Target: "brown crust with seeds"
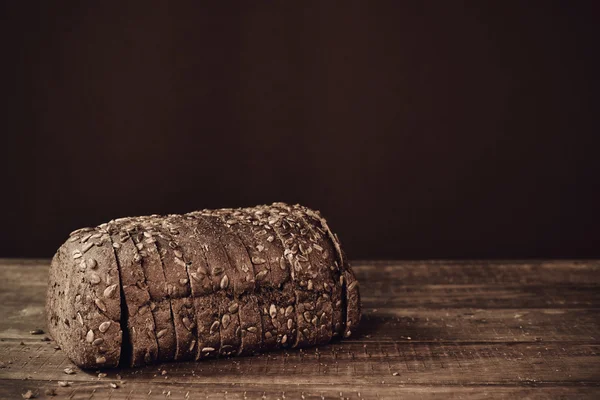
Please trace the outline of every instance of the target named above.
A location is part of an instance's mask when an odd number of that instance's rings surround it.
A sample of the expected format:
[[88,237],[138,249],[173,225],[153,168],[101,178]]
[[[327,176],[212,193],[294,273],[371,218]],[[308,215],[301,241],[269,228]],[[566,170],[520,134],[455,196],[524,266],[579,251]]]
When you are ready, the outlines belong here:
[[180,244],[180,238],[185,237],[185,234],[181,233],[185,228],[184,216],[170,215],[161,219],[165,225],[170,226],[173,231],[179,232],[179,235],[171,235],[164,229],[161,234],[156,236],[156,245],[161,256],[162,261],[167,284],[167,295],[171,298],[184,298],[189,297],[191,292],[189,280],[190,280],[187,263],[187,258],[188,246],[182,247]]
[[[215,357],[219,354],[220,344],[221,344],[220,333],[221,310],[219,297],[206,295],[194,298],[194,306],[196,314],[197,328],[197,339],[198,343],[197,348],[196,360]],[[231,314],[237,313],[239,306],[234,302],[227,311]]]
[[177,343],[176,349],[175,360],[180,361],[195,360],[197,351],[197,342],[196,319],[194,307],[192,298],[183,298],[171,299],[171,303]]
[[344,275],[346,284],[346,307],[347,311],[346,316],[346,324],[344,334],[346,338],[351,336],[352,332],[361,320],[361,306],[358,281],[350,267],[344,271]]
[[220,328],[220,341],[219,355],[224,356],[228,356],[237,354],[241,345],[241,330],[239,316],[239,310],[236,312],[229,312],[230,308],[234,309],[236,304],[239,307],[239,299],[231,299],[222,292],[215,294],[214,298],[219,308],[219,315],[221,315]]
[[146,286],[144,274],[140,264],[141,260],[136,257],[137,250],[133,241],[127,232],[122,231],[111,235],[112,244],[118,261],[122,290],[124,294],[128,316],[127,323],[131,348],[131,366],[139,366],[155,362],[158,358],[158,347],[155,334],[155,325],[154,318],[150,309],[150,296]]
[[[342,335],[342,325],[345,324],[345,318],[343,310],[345,303],[345,298],[342,292],[343,287],[340,281],[340,276],[341,272],[339,267],[335,262],[335,249],[322,226],[320,221],[312,216],[306,213],[306,208],[298,205],[293,206],[294,212],[306,225],[310,232],[308,236],[314,250],[311,255],[318,265],[320,270],[329,272],[329,278],[323,283],[327,287],[321,297],[329,295],[331,300],[326,302],[321,298],[318,301],[324,305],[317,308],[324,308],[324,314],[319,317],[324,320],[319,325],[319,343],[328,342],[332,337],[336,337]],[[331,335],[326,334],[323,330],[323,324],[331,326]]]
[[241,331],[241,345],[238,352],[239,355],[249,355],[261,350],[262,344],[263,330],[260,311],[259,310],[257,296],[253,294],[243,295],[239,302],[239,315]]
[[232,273],[227,254],[219,239],[220,233],[210,221],[199,212],[187,214],[193,217],[189,221],[192,232],[196,245],[202,248],[206,257],[208,271],[200,270],[196,270],[205,294],[222,291],[233,296]]
[[166,285],[166,280],[160,255],[156,243],[156,239],[160,233],[154,229],[155,221],[152,217],[130,218],[120,226],[120,231],[129,231],[137,250],[137,259],[141,260],[141,264],[145,279],[151,299],[150,307],[155,324],[155,333],[158,349],[158,361],[173,361],[176,349],[176,340],[170,300],[165,298],[167,294]]
[[[294,221],[286,220],[287,212],[280,210],[272,206],[269,210],[269,223],[274,229],[277,235],[285,247],[284,254],[290,267],[296,301],[295,307],[296,311],[297,334],[293,342],[292,347],[307,347],[316,344],[316,328],[311,326],[312,315],[315,309],[317,294],[313,286],[309,291],[307,286],[312,277],[313,269],[308,258],[301,254],[299,250],[299,243],[298,239],[301,235]],[[307,321],[307,316],[311,317]]]
[[283,284],[291,280],[290,268],[284,255],[284,247],[273,228],[269,223],[269,216],[270,214],[268,206],[256,206],[256,207],[241,209],[245,214],[246,224],[250,228],[258,247],[258,245],[264,246],[264,250],[260,253],[264,253],[270,266],[270,286],[276,289],[281,289]]
[[349,337],[351,334],[351,328],[357,325],[361,318],[361,307],[360,296],[357,283],[349,290],[346,288],[351,284],[357,281],[341,247],[341,244],[338,236],[332,232],[325,219],[321,216],[319,212],[303,207],[306,214],[320,221],[322,227],[328,235],[336,250],[337,260],[338,266],[344,277],[342,280],[344,285],[343,290],[346,303],[344,309],[345,313],[344,330],[343,337]]
[[[84,253],[99,259],[94,269],[102,272],[116,268],[116,261],[106,234],[92,229],[76,231],[58,250],[51,262],[45,315],[49,332],[61,348],[76,365],[82,368],[115,367],[119,365],[122,342],[122,334],[120,322],[120,294],[118,290],[110,296],[111,301],[106,302],[106,311],[99,310],[94,301],[94,290],[89,290],[89,282],[82,278],[84,271],[79,270],[80,260]],[[88,248],[86,252],[82,252],[81,239],[86,237],[86,241],[99,249]],[[118,273],[106,288],[114,284],[119,285]],[[97,251],[106,256],[104,260],[98,257]],[[114,302],[119,306],[113,310]],[[104,313],[111,314],[111,319]],[[90,235],[97,235],[93,239]]]
[[214,232],[217,233],[220,242],[227,254],[232,273],[230,283],[233,287],[233,293],[236,297],[246,293],[252,293],[255,288],[255,278],[254,269],[244,245],[240,238],[231,230],[231,225],[224,221],[217,210],[205,210],[202,215],[206,222],[212,226]]

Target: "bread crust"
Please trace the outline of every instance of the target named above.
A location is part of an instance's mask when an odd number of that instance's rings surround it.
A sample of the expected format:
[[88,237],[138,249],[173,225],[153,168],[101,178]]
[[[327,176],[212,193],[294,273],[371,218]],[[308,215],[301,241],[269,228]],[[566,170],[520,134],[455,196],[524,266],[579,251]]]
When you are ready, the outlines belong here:
[[106,234],[95,229],[75,231],[69,239],[58,250],[51,262],[46,307],[46,316],[49,332],[69,358],[77,365],[83,368],[115,367],[119,365],[121,352],[122,336],[120,321],[120,284],[115,257]]

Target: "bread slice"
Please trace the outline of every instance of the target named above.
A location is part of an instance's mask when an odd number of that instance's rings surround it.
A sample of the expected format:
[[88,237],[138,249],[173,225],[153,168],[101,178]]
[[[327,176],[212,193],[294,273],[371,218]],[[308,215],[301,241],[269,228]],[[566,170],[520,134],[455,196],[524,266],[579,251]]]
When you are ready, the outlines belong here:
[[325,219],[318,212],[304,207],[306,214],[320,221],[322,228],[328,235],[336,251],[336,256],[337,260],[334,264],[338,267],[341,272],[340,282],[343,286],[342,290],[345,299],[344,312],[345,320],[343,326],[343,337],[349,337],[352,332],[351,328],[357,325],[361,318],[361,306],[358,282],[350,266],[344,253],[341,248],[341,244],[338,236],[331,231]]
[[143,272],[134,242],[125,230],[111,234],[112,245],[114,249],[119,267],[121,284],[126,306],[127,316],[128,337],[131,347],[130,366],[139,366],[155,362],[158,358],[158,347],[155,334],[155,322],[150,307],[150,296],[145,281]]
[[[220,336],[221,311],[220,302],[220,297],[209,295],[194,297],[194,307],[196,312],[198,349],[195,359],[197,360],[216,357],[219,353],[221,341]],[[238,312],[239,305],[235,302],[228,310],[229,314],[234,314]]]
[[[345,324],[345,317],[343,316],[342,287],[340,283],[340,277],[341,273],[340,269],[335,263],[335,250],[331,242],[323,229],[319,220],[306,213],[307,208],[297,205],[293,206],[294,213],[303,223],[309,231],[308,236],[312,247],[311,258],[315,263],[319,265],[319,269],[324,273],[327,271],[328,275],[324,283],[324,291],[319,302],[323,305],[317,308],[324,308],[324,313],[318,317],[324,320],[319,322],[319,343],[328,342],[331,338],[342,334],[342,320]],[[322,325],[328,325],[331,329],[331,334],[328,334],[322,330],[327,329]],[[330,296],[330,300],[326,301],[327,296]]]
[[[114,367],[118,366],[120,361],[122,340],[119,280],[115,257],[106,231],[90,228],[73,232],[69,239],[59,249],[53,258],[50,266],[46,308],[47,325],[50,333],[72,361],[77,365],[85,368]],[[99,297],[100,287],[92,289],[95,285],[103,285],[102,293]]]
[[156,243],[156,237],[159,233],[154,226],[153,219],[148,218],[137,220],[139,224],[131,234],[137,249],[151,299],[150,308],[152,312],[155,323],[155,333],[157,341],[159,361],[173,361],[175,357],[176,347],[176,338],[170,301],[167,297],[166,282],[162,261]]
[[[284,248],[284,254],[290,266],[291,276],[294,283],[293,289],[296,300],[296,318],[298,331],[292,347],[307,347],[316,344],[316,328],[311,325],[312,315],[315,309],[317,294],[313,286],[309,284],[313,276],[314,270],[307,257],[302,254],[299,249],[300,245],[298,239],[301,235],[295,222],[289,218],[286,211],[279,210],[275,207],[269,207],[269,223],[273,228],[276,234],[283,244]],[[308,315],[310,317],[307,322]]]
[[220,342],[219,355],[224,356],[234,355],[238,353],[241,346],[241,331],[239,315],[239,300],[230,298],[221,291],[213,296],[216,302],[221,316],[220,327]]
[[210,293],[223,292],[233,296],[233,274],[227,254],[219,238],[220,234],[219,226],[212,224],[209,218],[200,212],[194,212],[187,215],[194,218],[189,219],[190,227],[194,240],[195,246],[200,246],[204,252],[206,259],[208,272],[201,269],[196,271],[202,285],[206,288],[203,293]]
[[241,332],[241,344],[238,353],[240,355],[249,355],[260,351],[262,347],[263,330],[260,311],[258,304],[257,294],[248,294],[241,297],[239,304],[239,316]]
[[266,258],[269,265],[270,271],[270,280],[267,282],[258,280],[261,286],[269,286],[275,289],[281,289],[283,284],[291,280],[290,269],[284,256],[284,248],[283,244],[278,238],[273,228],[269,223],[270,210],[268,206],[258,206],[256,207],[246,208],[240,209],[246,221],[244,225],[249,230],[255,243],[255,248],[262,249],[257,257]]

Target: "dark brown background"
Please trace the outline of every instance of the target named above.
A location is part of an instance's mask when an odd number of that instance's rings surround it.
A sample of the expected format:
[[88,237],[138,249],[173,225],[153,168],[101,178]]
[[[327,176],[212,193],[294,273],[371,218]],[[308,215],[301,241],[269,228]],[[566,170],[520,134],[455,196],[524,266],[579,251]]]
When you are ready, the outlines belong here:
[[1,61],[2,201],[0,256],[50,256],[71,230],[126,215],[191,211],[207,207],[240,206],[275,201],[299,202],[323,210],[353,258],[600,257],[598,174],[598,15],[596,2],[507,1],[489,2],[291,2],[214,5],[162,1],[121,3],[1,2]]

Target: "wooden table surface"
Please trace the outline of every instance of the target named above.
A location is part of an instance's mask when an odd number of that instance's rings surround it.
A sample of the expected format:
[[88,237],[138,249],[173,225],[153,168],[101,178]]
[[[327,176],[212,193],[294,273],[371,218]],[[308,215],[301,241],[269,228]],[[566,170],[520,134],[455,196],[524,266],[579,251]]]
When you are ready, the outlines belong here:
[[[76,369],[74,374],[68,375],[62,370],[72,365],[61,350],[44,335],[31,335],[30,331],[37,328],[45,329],[43,317],[48,260],[0,260],[0,399],[15,399],[30,390],[40,398],[46,398],[45,390],[55,390],[57,398],[94,399],[276,399],[517,398],[600,398],[600,261],[493,261],[355,262],[354,267],[361,285],[364,316],[359,328],[351,339],[312,349],[283,351],[251,357],[228,358],[195,363],[170,363],[139,369],[105,370],[106,377]],[[67,387],[59,387],[58,381],[70,382]]]

